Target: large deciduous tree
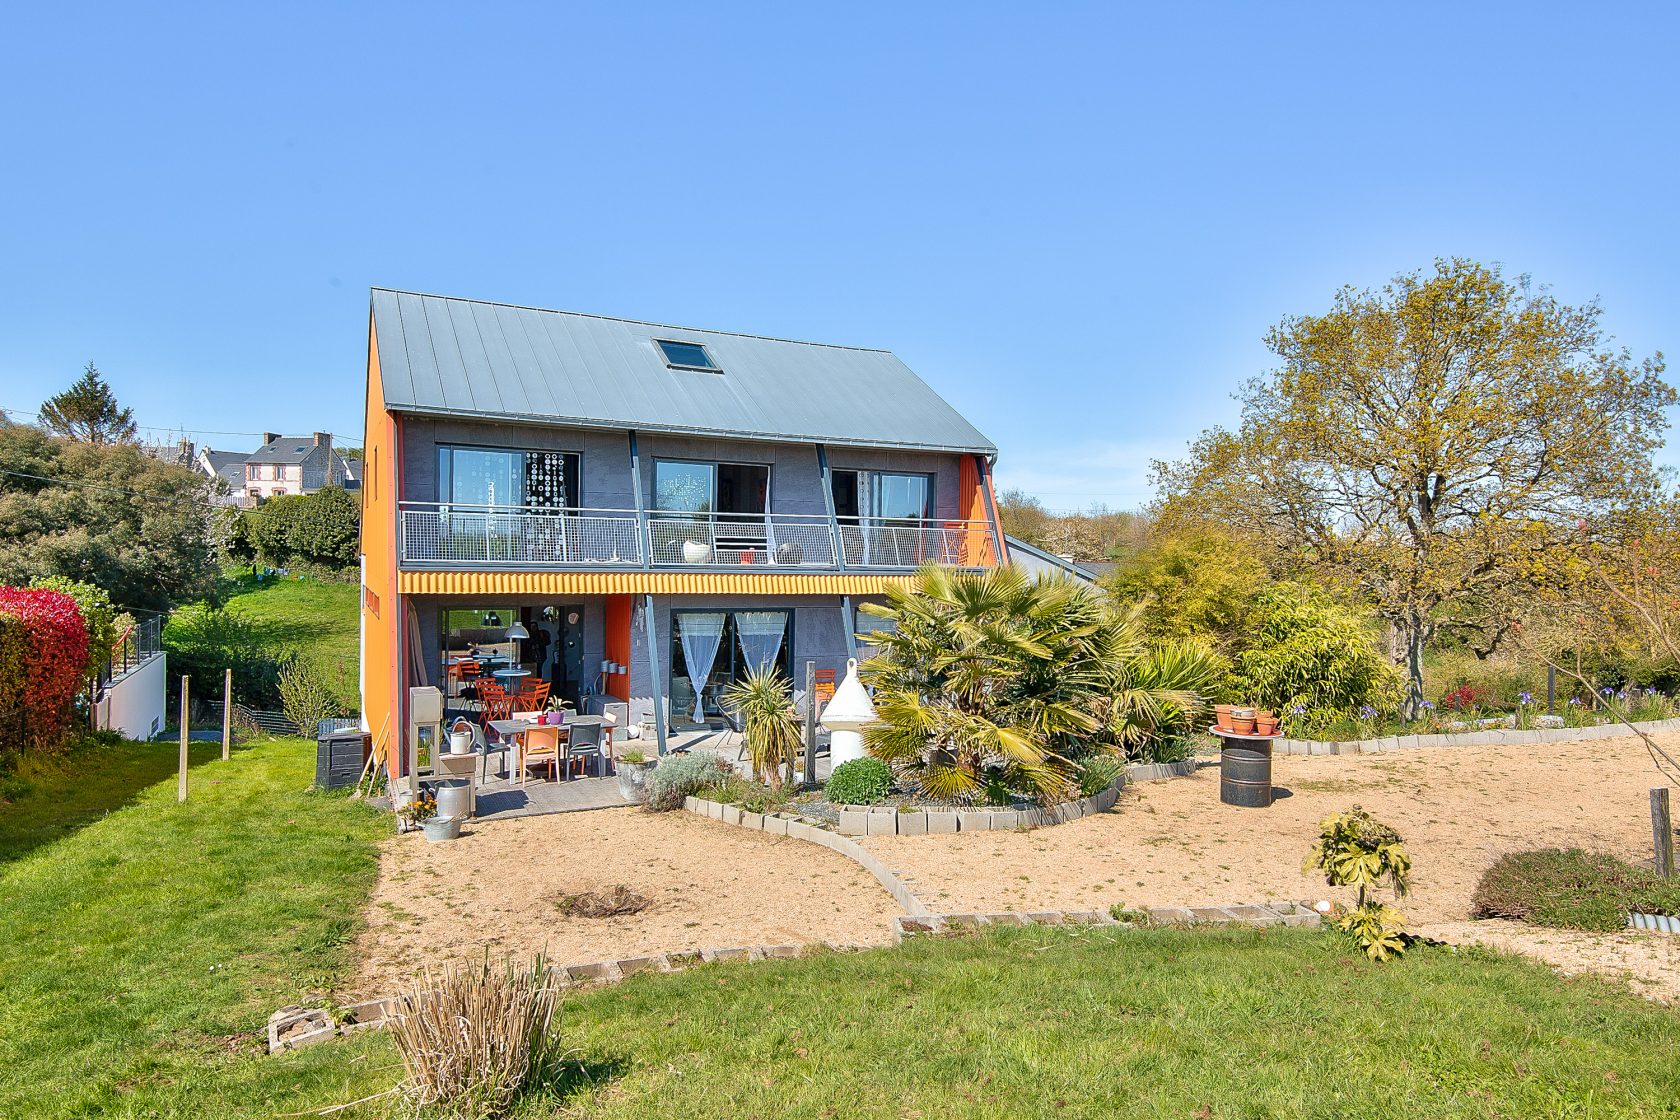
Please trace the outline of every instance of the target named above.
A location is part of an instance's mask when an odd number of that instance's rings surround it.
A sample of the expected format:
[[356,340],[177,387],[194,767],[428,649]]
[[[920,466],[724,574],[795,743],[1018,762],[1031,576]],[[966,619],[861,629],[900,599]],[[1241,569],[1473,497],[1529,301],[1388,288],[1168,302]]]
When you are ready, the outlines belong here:
[[1403,274],[1378,292],[1343,289],[1325,314],[1285,318],[1266,338],[1282,365],[1242,387],[1242,418],[1236,430],[1211,429],[1194,443],[1186,460],[1156,465],[1164,519],[1221,520],[1262,534],[1296,562],[1343,576],[1360,589],[1392,628],[1395,655],[1408,672],[1404,713],[1415,718],[1422,704],[1422,650],[1438,631],[1466,632],[1487,652],[1505,635],[1525,589],[1544,585],[1576,540],[1579,522],[1597,523],[1654,492],[1660,477],[1651,460],[1667,425],[1663,409],[1676,401],[1660,354],[1640,362],[1607,344],[1596,303],[1570,307],[1522,278],[1507,280],[1497,268],[1456,259],[1437,261],[1433,273]]
[[99,445],[129,442],[135,438],[136,428],[131,409],[120,406],[113,392],[93,363],[89,362],[80,378],[67,389],[47,399],[39,410],[38,422],[49,433],[80,442]]

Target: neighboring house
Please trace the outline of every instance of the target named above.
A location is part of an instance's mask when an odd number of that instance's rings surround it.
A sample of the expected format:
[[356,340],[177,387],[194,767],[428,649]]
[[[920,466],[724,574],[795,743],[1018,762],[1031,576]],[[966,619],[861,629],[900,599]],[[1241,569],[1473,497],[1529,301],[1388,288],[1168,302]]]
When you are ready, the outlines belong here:
[[1076,562],[1067,557],[1055,555],[1012,536],[1006,536],[1006,542],[1010,563],[1034,576],[1049,574],[1063,575],[1094,586],[1097,582],[1097,574],[1089,570],[1087,564]]
[[[774,666],[802,685],[807,661],[838,682],[856,648],[859,603],[907,581],[922,561],[985,569],[1006,561],[992,495],[993,445],[891,353],[375,289],[372,293],[363,492],[363,714],[380,750],[407,740],[411,686],[451,687],[451,663],[459,657],[511,660],[583,710],[619,703],[630,722],[651,721],[662,750],[668,729],[716,720],[721,691],[755,665]],[[401,776],[408,752],[382,755]]]
[[250,506],[271,497],[293,494],[311,494],[331,484],[354,490],[359,486],[360,466],[333,449],[331,434],[318,432],[308,436],[286,436],[264,432],[262,446],[254,452],[217,451],[207,447],[199,451],[191,464],[203,474],[226,482],[226,491],[213,497],[216,504]]
[[193,463],[194,468],[213,479],[219,480],[223,485],[216,487],[211,499],[214,505],[240,506],[252,504],[246,494],[245,481],[245,464],[250,452],[238,451],[219,451],[207,447],[200,449]]
[[316,432],[309,436],[287,436],[264,432],[262,446],[248,456],[245,463],[244,491],[248,497],[259,500],[285,495],[310,494],[330,485],[344,485],[347,475],[344,459],[333,451],[331,433]]

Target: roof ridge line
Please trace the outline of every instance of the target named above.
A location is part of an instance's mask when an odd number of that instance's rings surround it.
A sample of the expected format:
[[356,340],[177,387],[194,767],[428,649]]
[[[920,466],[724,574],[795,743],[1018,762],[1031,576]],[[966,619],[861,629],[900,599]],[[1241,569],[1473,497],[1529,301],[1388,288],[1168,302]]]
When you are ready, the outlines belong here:
[[570,310],[539,307],[502,301],[480,299],[372,285],[369,291],[408,295],[559,315],[563,315],[645,326],[779,342],[798,345],[892,354],[889,348],[823,342],[746,332],[676,324]]

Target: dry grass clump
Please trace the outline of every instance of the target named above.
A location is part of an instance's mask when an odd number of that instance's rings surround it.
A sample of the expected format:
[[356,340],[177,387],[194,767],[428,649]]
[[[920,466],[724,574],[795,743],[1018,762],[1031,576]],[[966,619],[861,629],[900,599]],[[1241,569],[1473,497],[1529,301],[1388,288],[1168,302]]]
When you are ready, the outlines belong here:
[[635,892],[623,883],[602,891],[587,891],[561,897],[556,906],[563,915],[590,918],[602,918],[639,913],[652,904],[650,899]]
[[510,961],[497,969],[487,960],[476,966],[449,964],[439,977],[428,973],[402,997],[388,1025],[406,1071],[400,1091],[414,1111],[462,1120],[494,1120],[507,1115],[522,1088],[551,1065],[558,1056],[556,1030],[561,991],[547,963],[540,956],[528,967],[517,967]]

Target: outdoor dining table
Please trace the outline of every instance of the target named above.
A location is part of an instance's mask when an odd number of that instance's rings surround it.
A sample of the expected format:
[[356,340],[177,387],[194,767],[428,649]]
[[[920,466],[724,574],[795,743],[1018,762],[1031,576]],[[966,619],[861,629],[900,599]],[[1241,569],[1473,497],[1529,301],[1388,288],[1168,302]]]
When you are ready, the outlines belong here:
[[[523,775],[524,759],[524,741],[526,732],[539,725],[535,721],[521,719],[491,720],[488,726],[512,744],[513,767],[512,774]],[[560,754],[563,772],[569,774],[569,753],[570,728],[580,726],[599,727],[604,724],[600,716],[578,716],[568,715],[564,723],[556,726],[564,733],[560,746]],[[609,757],[603,744],[603,757]]]

